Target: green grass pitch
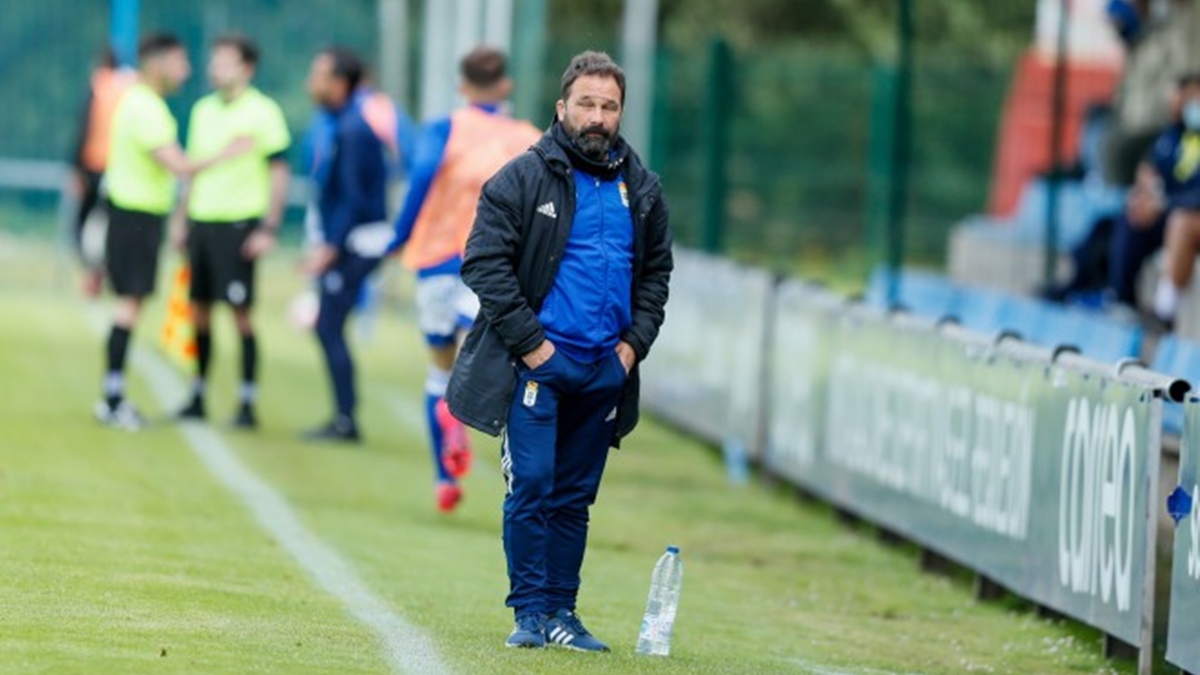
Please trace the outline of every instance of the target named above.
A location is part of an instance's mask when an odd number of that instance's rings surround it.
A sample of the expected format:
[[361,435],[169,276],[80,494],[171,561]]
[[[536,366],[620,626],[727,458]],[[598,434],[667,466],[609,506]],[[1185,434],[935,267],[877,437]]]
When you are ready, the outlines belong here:
[[[445,673],[861,674],[1068,673],[1132,672],[1132,663],[1103,661],[1097,635],[1000,604],[976,604],[965,581],[921,574],[911,548],[882,546],[869,531],[841,527],[823,507],[802,504],[782,488],[728,486],[716,455],[701,445],[648,420],[611,459],[593,519],[579,611],[591,629],[615,649],[608,655],[503,649],[512,618],[502,602],[507,589],[500,535],[501,484],[496,441],[476,435],[476,469],[466,481],[466,502],[450,517],[436,513],[419,401],[424,371],[424,346],[412,323],[407,279],[395,269],[371,340],[357,343],[364,447],[307,446],[296,439],[299,430],[325,420],[330,399],[315,340],[288,325],[285,305],[304,286],[294,270],[295,251],[278,252],[261,270],[260,341],[263,358],[259,433],[240,435],[222,426],[233,407],[238,348],[227,315],[218,323],[209,409],[216,436],[257,478],[281,495],[306,529],[340,557],[374,597],[432,641]],[[103,305],[81,301],[48,244],[0,237],[0,675],[63,675],[311,673],[386,675],[393,672],[379,636],[348,611],[339,597],[323,589],[194,453],[184,432],[165,421],[135,434],[100,428],[90,419],[101,376]],[[633,652],[653,562],[667,543],[682,546],[686,577],[671,658],[638,658]],[[162,400],[135,367],[130,395],[149,417],[162,420],[181,400]],[[163,291],[135,338],[139,353],[156,352]],[[162,280],[175,260],[166,258]]]

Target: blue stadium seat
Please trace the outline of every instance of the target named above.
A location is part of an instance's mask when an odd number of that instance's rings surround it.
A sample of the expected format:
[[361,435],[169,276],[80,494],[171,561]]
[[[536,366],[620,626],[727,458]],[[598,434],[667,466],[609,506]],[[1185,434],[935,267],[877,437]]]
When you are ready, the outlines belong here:
[[908,310],[918,315],[937,318],[956,314],[961,298],[961,289],[955,285],[945,276],[921,270],[905,270],[900,279],[900,303]]
[[1064,308],[1058,305],[1030,298],[977,289],[964,289],[957,314],[962,325],[979,332],[993,334],[1003,330],[1015,332],[1027,341],[1051,347],[1069,345],[1077,347],[1083,355],[1099,361],[1114,362],[1126,357],[1137,357],[1140,353],[1143,336],[1141,328],[1137,325],[1083,310]]
[[962,297],[955,315],[962,326],[983,334],[995,334],[1010,327],[1006,325],[1006,316],[1011,296],[996,291],[973,288],[964,288]]
[[1128,358],[1138,358],[1141,353],[1144,333],[1140,325],[1084,311],[1067,310],[1068,319],[1076,326],[1077,345],[1085,356],[1100,361],[1115,362]]
[[[897,299],[900,306],[915,314],[932,318],[938,318],[955,314],[961,301],[962,290],[954,284],[945,276],[923,270],[913,269],[903,269],[899,274]],[[870,277],[865,294],[865,300],[871,307],[888,308],[888,273],[886,267],[880,266],[874,269]]]
[[1032,298],[1020,296],[1009,296],[1004,304],[1000,320],[1002,328],[1014,331],[1026,341],[1048,345],[1055,345],[1061,342],[1053,331],[1052,323],[1057,308],[1044,302]]
[[[1060,182],[1057,200],[1057,247],[1062,251],[1071,250],[1085,238],[1098,218],[1119,211],[1125,195],[1121,189],[1077,181]],[[983,228],[998,240],[1034,246],[1042,245],[1045,238],[1046,219],[1049,203],[1048,182],[1044,179],[1032,179],[1023,186],[1014,213],[1008,217],[977,215],[969,217],[966,222],[973,226]]]
[[[1086,311],[1068,308],[1035,299],[988,290],[955,285],[945,276],[922,270],[906,269],[899,272],[899,304],[915,314],[931,318],[954,317],[965,327],[984,334],[995,334],[1003,330],[1013,331],[1026,340],[1047,346],[1071,345],[1077,347],[1082,354],[1099,361],[1110,362],[1139,355],[1143,333],[1138,326]],[[888,273],[882,266],[874,270],[868,282],[866,300],[872,307],[887,308]]]
[[1143,332],[1140,326],[1096,313],[1074,308],[1065,308],[1046,303],[1047,309],[1041,314],[1042,326],[1031,339],[1047,346],[1071,345],[1079,349],[1082,355],[1095,360],[1105,362],[1115,362],[1125,358],[1134,358],[1140,355]]

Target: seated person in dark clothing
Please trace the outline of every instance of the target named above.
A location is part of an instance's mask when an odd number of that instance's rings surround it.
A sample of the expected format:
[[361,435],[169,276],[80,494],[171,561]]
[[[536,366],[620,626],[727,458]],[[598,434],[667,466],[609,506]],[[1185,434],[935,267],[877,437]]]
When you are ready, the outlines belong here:
[[[1200,72],[1180,77],[1172,104],[1176,121],[1159,135],[1149,155],[1138,168],[1136,179],[1127,197],[1125,212],[1116,221],[1110,256],[1110,284],[1118,300],[1130,306],[1136,306],[1135,279],[1143,263],[1162,246],[1168,222],[1178,211],[1200,208],[1200,142]],[[1168,321],[1173,318],[1178,299],[1178,287],[1170,288],[1161,282],[1155,298],[1155,313]],[[1183,239],[1190,227],[1180,225],[1178,238]],[[1200,242],[1200,227],[1189,239]],[[1190,263],[1186,272],[1190,278]]]
[[1139,206],[1149,214],[1158,212],[1165,221],[1165,264],[1155,292],[1153,309],[1156,316],[1168,325],[1173,324],[1181,296],[1190,284],[1196,256],[1200,249],[1200,71],[1183,79],[1180,88],[1180,122],[1162,136],[1155,150],[1156,167],[1161,175],[1162,192],[1148,194],[1145,204]]

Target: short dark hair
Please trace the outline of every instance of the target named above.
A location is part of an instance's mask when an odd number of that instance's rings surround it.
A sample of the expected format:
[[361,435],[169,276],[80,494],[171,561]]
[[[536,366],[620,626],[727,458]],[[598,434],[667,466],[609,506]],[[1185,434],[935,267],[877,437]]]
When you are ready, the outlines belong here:
[[138,50],[138,56],[139,60],[153,57],[172,50],[183,49],[183,44],[174,34],[163,32],[155,32],[143,36],[139,43]]
[[355,91],[364,79],[366,70],[365,63],[357,53],[348,47],[340,46],[332,46],[320,52],[330,57],[332,64],[332,72],[335,77],[342,79],[347,83],[349,92]]
[[625,93],[625,75],[623,70],[607,53],[588,50],[576,55],[572,60],[562,75],[560,96],[565,101],[569,96],[571,87],[580,76],[606,76],[615,79],[620,90],[621,104],[624,105]]
[[1177,81],[1177,86],[1180,90],[1186,87],[1200,85],[1200,71],[1190,71],[1180,76]]
[[488,46],[479,46],[472,50],[460,60],[460,74],[467,83],[478,88],[485,89],[493,86],[505,78],[507,67],[507,56],[499,50]]
[[256,44],[246,36],[238,34],[229,34],[218,37],[213,41],[212,46],[215,49],[221,47],[227,47],[235,49],[239,54],[241,61],[245,64],[251,66],[257,66],[260,56],[260,51]]

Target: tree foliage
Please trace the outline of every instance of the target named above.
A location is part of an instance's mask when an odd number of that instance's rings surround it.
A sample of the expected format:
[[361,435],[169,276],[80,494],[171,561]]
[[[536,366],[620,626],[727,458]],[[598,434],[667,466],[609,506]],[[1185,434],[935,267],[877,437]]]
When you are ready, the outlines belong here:
[[[890,59],[895,49],[896,16],[900,0],[660,0],[661,40],[675,48],[701,44],[714,34],[721,34],[739,51],[799,42],[848,46],[880,60]],[[1030,40],[1034,28],[1035,2],[1023,1],[911,0],[914,14],[915,39],[919,51],[996,64],[1005,62]],[[583,41],[610,41],[620,21],[625,0],[551,0],[551,35]]]
[[[729,93],[731,149],[725,163],[731,179],[729,218],[732,243],[786,253],[809,245],[838,246],[861,236],[869,201],[866,176],[880,108],[876,77],[895,60],[897,0],[660,0],[660,75],[655,104],[656,167],[665,174],[684,241],[699,221],[703,145],[700,136],[709,39],[721,35],[731,44],[736,73]],[[999,108],[1014,59],[1032,39],[1035,7],[1033,0],[913,0],[915,32],[913,191],[915,217],[943,225],[983,205]],[[188,42],[196,73],[171,106],[181,115],[205,88],[203,69],[207,42],[224,31],[240,31],[259,41],[264,55],[258,80],[263,89],[279,99],[294,131],[300,132],[313,114],[303,82],[313,52],[337,41],[374,57],[379,39],[376,0],[197,0],[141,0],[142,30],[169,29]],[[13,3],[0,26],[0,83],[7,105],[0,107],[0,155],[33,159],[66,159],[95,52],[107,41],[107,0],[41,0]],[[571,54],[583,48],[604,48],[619,56],[623,0],[546,0],[549,21],[540,124],[548,121],[562,68]],[[450,0],[409,0],[412,47],[418,50],[424,3]],[[940,228],[929,241],[942,241]]]

